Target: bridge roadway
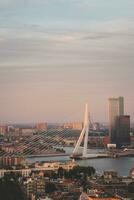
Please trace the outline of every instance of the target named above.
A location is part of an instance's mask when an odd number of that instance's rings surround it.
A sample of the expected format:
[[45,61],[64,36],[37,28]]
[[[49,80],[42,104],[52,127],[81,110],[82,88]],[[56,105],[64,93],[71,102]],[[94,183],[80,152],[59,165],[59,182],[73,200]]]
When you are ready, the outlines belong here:
[[81,156],[80,154],[76,154],[75,156],[75,154],[71,156],[71,158],[78,159],[92,159],[107,158],[111,158],[126,157],[134,157],[134,150],[130,150],[130,151],[115,152],[97,153],[99,154],[88,154],[84,156],[86,157],[83,157],[81,153]]
[[75,154],[71,155],[71,158],[76,159],[94,159],[103,158],[107,158],[110,156],[106,153],[101,153],[97,154],[89,154],[85,155],[85,156],[84,158],[82,154]]
[[71,154],[67,153],[62,153],[60,154],[37,154],[37,155],[35,154],[31,155],[33,154],[30,155],[26,155],[22,157],[27,158],[41,157],[56,157],[67,156],[71,156]]
[[123,157],[134,157],[134,150],[127,150],[129,151],[115,152],[111,152],[92,154],[88,154],[84,157],[83,158],[82,154],[74,154],[74,155],[70,153],[52,153],[54,154],[50,153],[38,154],[20,155],[20,156],[26,158],[42,157],[62,157],[66,156],[64,157],[69,156],[71,158],[78,159],[76,158],[84,159],[103,158],[108,158]]
[[[74,156],[68,153],[62,153],[60,154],[40,154],[34,155],[36,154],[32,155],[25,155],[24,158],[28,158],[41,157],[57,157],[68,156],[72,158],[80,157],[83,158],[85,157],[82,157],[82,154],[80,154],[74,155]],[[91,159],[94,158],[104,158],[109,157],[108,154],[101,153],[99,154],[86,154],[88,155],[84,158],[90,159],[91,157]]]

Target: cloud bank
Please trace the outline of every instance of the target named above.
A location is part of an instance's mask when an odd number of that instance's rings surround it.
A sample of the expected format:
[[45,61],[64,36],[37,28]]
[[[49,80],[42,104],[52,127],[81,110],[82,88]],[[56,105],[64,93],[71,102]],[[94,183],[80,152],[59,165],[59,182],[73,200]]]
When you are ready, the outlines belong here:
[[[68,116],[72,116],[72,120],[78,120],[82,119],[83,106],[85,102],[89,101],[91,112],[96,120],[107,121],[107,97],[123,95],[126,101],[126,112],[132,116],[132,122],[134,118],[132,110],[134,97],[133,92],[134,78],[133,80],[134,68],[134,58],[133,54],[134,50],[134,19],[131,12],[126,13],[131,10],[132,1],[119,0],[116,7],[119,7],[120,1],[124,7],[119,13],[117,8],[114,15],[115,3],[104,0],[101,1],[97,0],[82,0],[55,0],[43,1],[39,0],[17,1],[12,0],[0,2],[0,7],[2,10],[0,20],[1,24],[0,29],[0,86],[1,96],[0,101],[1,119],[6,122],[15,121],[19,122],[24,121],[37,121],[42,120],[55,121],[56,118],[59,121],[67,121],[71,120]],[[128,7],[125,7],[126,3]]]

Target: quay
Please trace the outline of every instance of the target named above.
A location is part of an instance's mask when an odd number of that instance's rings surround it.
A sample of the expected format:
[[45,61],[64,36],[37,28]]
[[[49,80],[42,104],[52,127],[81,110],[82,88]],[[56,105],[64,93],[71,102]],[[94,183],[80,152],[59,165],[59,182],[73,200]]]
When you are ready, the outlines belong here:
[[76,160],[92,159],[107,158],[113,158],[128,157],[134,157],[134,150],[127,150],[129,151],[115,152],[108,152],[104,153],[92,154],[86,154],[86,156],[84,156],[81,154],[82,155],[78,154],[73,154],[69,157]]

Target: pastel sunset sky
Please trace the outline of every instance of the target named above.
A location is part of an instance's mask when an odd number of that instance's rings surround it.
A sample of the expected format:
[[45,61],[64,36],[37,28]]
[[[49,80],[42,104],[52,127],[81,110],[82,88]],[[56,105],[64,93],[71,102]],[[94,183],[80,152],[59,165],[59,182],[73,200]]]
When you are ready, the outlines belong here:
[[0,122],[4,123],[19,122],[31,122],[44,121],[53,122],[78,121],[83,119],[84,104],[88,101],[91,114],[94,121],[108,121],[108,98],[113,97],[124,96],[125,100],[125,108],[126,114],[131,114],[131,121],[134,121],[134,0],[0,0]]

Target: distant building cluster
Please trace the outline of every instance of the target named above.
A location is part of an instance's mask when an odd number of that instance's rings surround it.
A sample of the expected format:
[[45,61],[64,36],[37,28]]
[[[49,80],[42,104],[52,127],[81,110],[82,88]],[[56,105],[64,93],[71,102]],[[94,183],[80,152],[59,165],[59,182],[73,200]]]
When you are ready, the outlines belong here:
[[20,165],[24,162],[24,158],[22,157],[16,157],[12,156],[14,157],[8,156],[4,156],[0,157],[0,167],[15,166]]
[[82,130],[83,126],[83,123],[81,122],[75,122],[71,123],[65,123],[64,125],[64,129],[68,129],[77,130]]
[[0,125],[0,133],[1,135],[5,135],[8,131],[8,126],[4,125]]
[[[64,146],[74,146],[79,137],[80,132],[83,128],[84,125],[83,122],[77,122],[67,123],[55,125],[49,124],[49,125],[45,122],[40,122],[30,125],[14,125],[10,124],[6,125],[2,124],[0,126],[0,155],[16,156],[20,155],[24,156],[25,155],[29,155],[50,154],[65,153],[58,148],[57,145]],[[88,147],[94,148],[95,147],[103,148],[107,146],[109,149],[115,147],[119,148],[124,147],[124,148],[130,146],[130,144],[134,144],[134,137],[133,132],[130,136],[130,116],[124,114],[124,97],[119,97],[117,98],[109,98],[109,132],[108,129],[108,123],[107,125],[96,122],[90,122],[89,132],[88,139]]]
[[[58,169],[61,168],[67,171],[71,170],[78,165],[77,164],[77,163],[71,161],[66,163],[58,162],[54,162],[38,163],[33,164],[32,168],[29,167],[26,163],[23,158],[15,157],[3,157],[0,161],[0,162],[4,164],[5,165],[0,165],[0,178],[6,174],[10,172],[14,172],[18,174],[20,174],[25,177],[29,177],[30,174],[35,172],[42,172],[43,174],[47,172],[53,172],[51,171],[58,172]],[[9,166],[13,166],[13,170],[12,168],[6,169],[1,168],[3,167],[11,167]],[[21,168],[20,169],[16,169],[17,166],[21,166]],[[25,169],[24,167],[25,165]],[[14,168],[15,166],[15,170]]]
[[13,135],[14,137],[17,136],[23,136],[32,135],[37,132],[44,132],[42,131],[46,132],[48,129],[48,124],[45,122],[41,122],[43,123],[38,123],[35,125],[31,126],[25,125],[26,126],[22,125],[23,126],[19,125],[21,126],[11,125],[0,125],[0,135],[7,136],[10,134],[11,138]]
[[47,123],[40,123],[36,124],[36,129],[39,131],[47,131],[48,129],[48,127]]

